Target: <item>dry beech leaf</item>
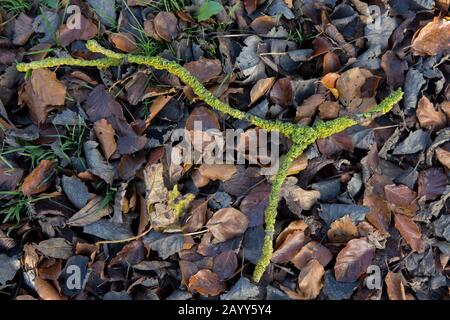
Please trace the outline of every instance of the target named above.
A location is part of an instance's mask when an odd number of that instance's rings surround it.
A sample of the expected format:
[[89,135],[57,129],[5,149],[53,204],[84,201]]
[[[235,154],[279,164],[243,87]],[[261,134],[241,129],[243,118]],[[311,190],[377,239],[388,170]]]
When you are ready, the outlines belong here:
[[424,243],[421,237],[422,235],[420,228],[412,219],[404,215],[400,214],[395,214],[395,227],[400,233],[400,234],[405,240],[411,248],[412,250],[420,253],[424,251]]
[[353,239],[349,241],[345,247],[341,250],[336,258],[336,262],[334,267],[335,277],[338,282],[355,282],[362,274],[366,273],[368,266],[371,265],[375,250],[375,247],[364,239]]
[[294,257],[309,239],[305,235],[304,231],[295,231],[288,234],[285,239],[282,243],[273,253],[271,259],[272,262],[281,264],[286,263],[293,259]]
[[237,171],[237,167],[235,165],[231,164],[202,164],[198,169],[199,173],[204,177],[214,181],[216,180],[225,181],[229,180]]
[[298,291],[302,299],[308,300],[316,298],[319,294],[323,286],[323,279],[325,272],[324,268],[321,263],[314,259],[309,261],[307,265],[303,267],[299,275],[298,280]]
[[117,148],[117,145],[115,139],[115,131],[111,124],[107,120],[103,118],[94,123],[93,128],[97,138],[99,141],[104,155],[107,161],[113,155]]
[[298,174],[299,172],[305,170],[308,165],[308,159],[305,153],[301,154],[298,158],[294,160],[288,170],[288,176]]
[[170,42],[174,40],[177,36],[178,32],[178,20],[176,16],[171,12],[159,12],[156,16],[153,22],[155,31],[160,38],[166,41]]
[[261,79],[257,81],[255,85],[251,89],[250,93],[251,105],[263,96],[268,92],[275,82],[276,78],[275,77],[271,77],[269,78]]
[[109,41],[113,43],[114,47],[124,52],[130,53],[131,52],[135,51],[137,48],[136,40],[134,36],[133,35],[129,33],[122,32],[120,33],[111,33],[109,36]]
[[208,82],[219,77],[222,72],[222,65],[219,59],[209,59],[202,57],[199,59],[201,60],[189,62],[184,64],[184,67],[195,77],[202,83]]
[[229,207],[231,208],[223,208],[214,213],[212,217],[206,225],[209,230],[219,242],[223,242],[231,239],[243,234],[246,230],[249,222],[245,214],[236,209]]
[[388,230],[391,220],[391,213],[386,202],[384,198],[368,190],[367,189],[364,193],[363,205],[370,208],[370,212],[366,215],[366,219],[373,225],[378,229],[384,232]]
[[199,270],[195,275],[190,277],[188,287],[190,291],[199,293],[204,296],[216,296],[225,290],[225,286],[223,282],[219,278],[217,274],[211,271],[206,269]]
[[335,221],[330,225],[330,229],[326,232],[329,240],[334,243],[345,243],[352,239],[356,238],[358,236],[358,232],[357,228],[353,222],[349,215],[345,215],[345,216]]
[[66,86],[57,79],[55,73],[47,69],[37,69],[32,71],[30,79],[26,81],[24,86],[19,95],[19,104],[25,103],[28,107],[31,119],[37,124],[41,124],[45,122],[51,109],[55,107],[64,105],[66,93]]
[[432,56],[450,49],[450,21],[445,18],[436,17],[416,33],[413,38],[411,45],[412,50],[415,55],[427,56]]
[[391,184],[384,187],[386,198],[389,207],[395,214],[402,214],[410,216],[414,216],[418,208],[416,199],[418,195],[412,190],[404,185],[399,185]]
[[335,98],[338,98],[339,96],[339,92],[336,88],[336,83],[337,81],[340,77],[340,75],[336,73],[328,73],[322,78],[321,82],[324,87],[331,91],[331,92]]
[[435,152],[436,154],[436,156],[439,161],[443,165],[448,169],[450,169],[450,152],[441,148],[437,148]]
[[35,194],[40,193],[46,190],[50,185],[52,181],[52,177],[56,166],[56,163],[50,160],[44,160],[41,160],[37,167],[26,177],[21,187],[21,190],[24,195],[29,196]]
[[286,77],[280,79],[276,81],[272,88],[270,92],[270,98],[272,102],[284,107],[290,106],[293,102],[293,97],[294,99],[292,84],[290,78]]
[[308,227],[308,225],[302,220],[294,220],[279,234],[276,240],[275,247],[279,247],[285,240],[288,235],[296,231],[305,231]]
[[405,289],[403,283],[403,277],[401,273],[395,273],[391,271],[389,271],[385,278],[386,288],[387,286],[387,292],[389,300],[407,300]]
[[40,278],[38,275],[35,279],[35,288],[39,296],[42,300],[66,300],[51,283],[51,282]]
[[440,111],[435,109],[433,105],[427,97],[424,96],[419,100],[416,112],[417,117],[422,128],[431,129],[439,129],[445,127],[446,123],[446,117],[444,113]]
[[294,257],[291,261],[297,269],[301,270],[306,264],[312,260],[316,260],[324,267],[331,261],[333,257],[331,251],[327,248],[321,244],[315,241],[311,241],[304,245],[301,249]]

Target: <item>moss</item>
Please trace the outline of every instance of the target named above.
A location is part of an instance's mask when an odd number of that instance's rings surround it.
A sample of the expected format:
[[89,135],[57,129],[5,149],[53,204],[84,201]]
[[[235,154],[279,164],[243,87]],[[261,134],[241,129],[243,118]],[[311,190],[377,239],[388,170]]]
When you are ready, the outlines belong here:
[[[268,205],[265,211],[265,222],[266,226],[264,242],[261,255],[254,271],[253,277],[254,281],[258,282],[269,264],[273,251],[272,244],[281,188],[286,178],[288,170],[293,161],[310,145],[318,139],[326,138],[356,124],[366,122],[390,111],[403,97],[403,92],[399,89],[395,91],[372,110],[356,116],[347,116],[326,122],[321,121],[311,128],[291,123],[282,122],[278,120],[267,120],[233,108],[216,97],[202,85],[202,83],[184,68],[175,62],[159,57],[125,54],[112,51],[102,47],[95,40],[89,40],[86,45],[90,51],[103,54],[106,58],[94,60],[80,60],[72,58],[50,58],[40,61],[28,63],[20,63],[16,66],[18,71],[26,72],[33,69],[55,67],[62,65],[69,65],[105,68],[118,65],[124,60],[133,63],[150,66],[159,70],[165,70],[174,75],[191,88],[195,94],[211,107],[227,115],[237,119],[248,121],[254,125],[269,131],[276,131],[292,140],[293,145],[282,161],[274,179],[269,197]],[[168,205],[179,219],[195,196],[191,194],[182,197],[176,185],[168,196]]]
[[195,197],[195,195],[189,193],[186,195],[182,196],[178,189],[177,185],[175,185],[173,189],[168,193],[168,205],[169,207],[173,212],[175,216],[175,221],[179,220],[181,216],[188,207],[192,201]]

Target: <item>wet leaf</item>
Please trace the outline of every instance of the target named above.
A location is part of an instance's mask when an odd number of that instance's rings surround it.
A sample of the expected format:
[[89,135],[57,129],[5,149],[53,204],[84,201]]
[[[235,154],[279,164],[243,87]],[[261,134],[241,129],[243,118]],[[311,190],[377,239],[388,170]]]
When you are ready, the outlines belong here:
[[336,280],[342,282],[355,282],[362,274],[366,273],[367,268],[371,264],[375,251],[375,247],[363,239],[352,239],[347,244],[344,249],[341,250],[336,258],[336,262],[334,269]]
[[211,271],[206,269],[200,270],[194,275],[190,278],[188,286],[189,290],[195,292],[199,293],[204,296],[216,296],[225,290],[225,286],[219,278],[215,273]]
[[41,160],[38,165],[25,179],[21,187],[21,190],[23,194],[28,196],[40,193],[46,190],[51,184],[56,166],[56,163],[50,160]]
[[308,262],[307,265],[302,268],[298,278],[298,290],[301,297],[306,300],[315,299],[319,294],[323,286],[323,279],[325,272],[324,267],[318,261],[313,259]]
[[248,218],[241,212],[233,208],[224,208],[214,213],[214,214],[210,220],[208,221],[206,225],[208,229],[214,236],[219,242],[222,242],[236,237],[243,234],[247,228],[248,224]]
[[421,238],[422,234],[420,229],[418,225],[414,223],[412,219],[404,215],[400,214],[395,214],[395,228],[399,231],[401,235],[406,241],[413,251],[422,252],[424,251],[424,243]]

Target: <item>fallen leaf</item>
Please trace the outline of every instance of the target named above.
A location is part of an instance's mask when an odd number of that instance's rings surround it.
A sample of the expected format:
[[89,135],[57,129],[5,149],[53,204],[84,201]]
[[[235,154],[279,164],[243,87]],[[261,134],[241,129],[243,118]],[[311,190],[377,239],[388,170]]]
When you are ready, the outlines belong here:
[[329,249],[319,243],[315,241],[310,241],[300,249],[300,250],[291,260],[295,267],[300,270],[312,260],[316,260],[324,267],[332,260],[333,256]]
[[275,82],[276,78],[274,77],[269,77],[271,78],[266,78],[258,80],[251,90],[250,93],[251,105],[263,96],[268,92]]
[[346,215],[339,219],[334,221],[331,225],[329,230],[327,231],[327,235],[329,240],[334,243],[345,243],[352,239],[356,238],[358,236],[358,232],[357,228],[353,223],[351,219],[348,215]]
[[258,4],[258,0],[243,0],[243,3],[246,10],[249,15],[253,13],[256,9]]
[[258,296],[260,292],[258,286],[255,284],[250,282],[250,280],[244,277],[241,277],[231,289],[220,297],[223,300],[248,300]]
[[337,81],[340,77],[340,75],[336,73],[327,73],[321,80],[322,85],[326,88],[331,91],[331,92],[335,98],[339,98],[339,92],[337,88],[336,90],[336,83]]
[[257,34],[263,35],[268,33],[271,29],[277,25],[278,21],[279,20],[275,17],[270,16],[266,15],[261,15],[253,20],[250,26]]
[[178,20],[176,16],[171,12],[158,12],[154,20],[154,27],[157,34],[160,38],[166,41],[170,42],[174,40],[177,36],[178,32]]
[[447,121],[444,113],[440,111],[435,109],[433,105],[427,97],[424,96],[419,100],[416,112],[417,117],[419,121],[421,127],[431,130],[437,130],[441,128],[445,127]]
[[209,59],[202,57],[199,60],[190,62],[184,64],[184,68],[185,68],[195,77],[202,83],[208,82],[219,77],[222,72],[222,66],[219,59]]
[[368,266],[371,265],[375,251],[375,247],[364,239],[352,239],[347,244],[339,253],[336,258],[336,262],[334,267],[335,277],[338,282],[355,282],[362,274],[366,273]]
[[89,198],[89,194],[87,186],[79,179],[75,176],[69,177],[63,174],[61,182],[63,190],[65,194],[72,204],[78,209],[80,209],[85,206]]
[[47,69],[37,69],[32,71],[31,76],[25,83],[23,89],[19,94],[19,104],[25,103],[28,107],[32,120],[37,124],[41,124],[45,122],[50,111],[56,107],[65,105],[66,86],[57,79],[55,73]]
[[66,300],[66,298],[62,296],[54,286],[49,281],[42,279],[38,276],[36,276],[35,281],[35,287],[37,292],[39,296],[42,300]]
[[233,208],[223,208],[214,213],[211,219],[207,222],[206,226],[209,230],[219,242],[222,242],[236,237],[243,234],[247,228],[248,224],[248,218],[241,212]]
[[217,296],[226,289],[223,283],[215,273],[211,271],[206,269],[199,270],[195,275],[190,278],[188,286],[189,290],[195,292],[199,293],[204,296]]
[[[86,18],[82,15],[71,15],[66,24],[62,25],[60,29],[56,32],[56,36],[59,44],[63,47],[67,47],[73,42],[77,40],[88,40],[93,38],[97,35],[98,31],[97,25],[90,20]],[[73,27],[74,19],[79,19],[80,27],[76,28]]]
[[107,184],[112,184],[115,174],[114,167],[105,161],[103,157],[97,149],[98,143],[94,141],[86,141],[83,146],[87,164],[91,173],[96,175],[103,179]]
[[56,163],[53,161],[44,159],[40,161],[38,165],[25,179],[21,187],[21,190],[23,194],[28,196],[40,193],[46,190],[51,184],[55,168],[56,168]]
[[288,234],[285,239],[277,249],[273,253],[271,259],[272,263],[282,264],[291,261],[309,239],[305,235],[304,231],[295,231]]
[[431,168],[429,169],[423,170],[419,173],[418,184],[418,193],[419,197],[425,196],[426,200],[433,200],[445,193],[447,182],[447,177],[442,168]]
[[112,126],[106,119],[102,118],[94,123],[93,128],[97,138],[99,141],[104,155],[107,160],[113,155],[117,148],[117,145],[115,139],[115,131]]
[[146,251],[143,244],[142,240],[136,240],[127,244],[117,253],[115,257],[112,258],[108,266],[110,268],[116,266],[120,266],[124,267],[128,269],[131,266],[133,266],[144,260]]
[[400,214],[395,214],[395,227],[400,233],[400,234],[406,241],[412,250],[420,253],[424,251],[424,243],[421,237],[422,235],[421,231],[418,225],[410,218],[404,215]]
[[220,126],[217,114],[209,108],[204,106],[200,106],[193,109],[188,118],[185,125],[185,129],[191,131],[198,130],[196,127],[196,121],[201,125],[201,130],[205,131],[211,129],[220,129]]
[[0,266],[1,264],[0,273],[0,286],[5,286],[8,281],[13,280],[17,272],[20,268],[20,260],[16,257],[10,257],[5,254],[0,254]]
[[114,46],[116,48],[124,52],[130,53],[138,49],[135,38],[132,34],[128,33],[122,32],[120,33],[112,33],[108,35],[109,40]]
[[221,253],[214,258],[214,263],[212,271],[217,274],[220,280],[226,280],[231,277],[234,273],[238,265],[237,255],[234,251],[230,250]]
[[[435,152],[436,156],[440,163],[446,167],[448,169],[450,169],[450,152],[441,148],[437,148]],[[1,186],[1,182],[0,184]]]
[[294,220],[282,231],[280,233],[276,238],[275,247],[279,247],[286,239],[288,235],[295,232],[296,231],[305,231],[308,227],[308,225],[302,220]]
[[364,193],[364,197],[363,202],[364,206],[370,208],[370,212],[366,215],[366,219],[374,226],[378,229],[384,232],[387,232],[391,221],[391,212],[384,198],[366,189]]
[[74,254],[74,249],[71,243],[69,243],[66,239],[62,238],[52,238],[47,240],[41,241],[36,247],[37,250],[47,257],[66,260]]
[[324,267],[318,261],[313,259],[308,262],[307,265],[302,268],[298,278],[298,291],[302,299],[308,300],[315,299],[319,294],[323,286],[323,279],[325,272]]
[[403,282],[403,277],[401,273],[400,272],[396,273],[395,272],[389,271],[386,276],[385,279],[386,286],[387,288],[387,292],[389,300],[407,300],[407,299]]
[[381,59],[381,66],[386,75],[386,79],[388,84],[393,88],[397,88],[403,85],[405,81],[405,72],[408,68],[408,63],[404,60],[400,59],[395,52],[388,50],[383,55]]
[[286,77],[284,78],[278,79],[273,86],[270,92],[270,98],[272,102],[284,107],[290,106],[293,102],[294,97],[293,94],[293,90],[290,78]]
[[206,221],[206,217],[207,207],[208,201],[195,200],[192,204],[186,220],[183,226],[183,232],[188,233],[195,232],[199,230],[205,225]]
[[410,216],[414,216],[418,208],[416,199],[418,195],[412,190],[404,185],[389,184],[384,187],[384,189],[389,208],[394,212],[398,214],[402,214]]
[[107,92],[104,85],[97,85],[91,92],[87,98],[85,102],[85,109],[90,121],[94,123],[99,120],[110,117],[110,116],[114,116],[120,119],[125,119],[121,105],[115,100],[113,95]]
[[199,173],[204,177],[214,181],[216,180],[225,181],[229,180],[237,171],[237,169],[235,165],[231,164],[202,164],[198,169]]
[[85,205],[87,206],[84,207],[67,220],[67,224],[71,226],[76,226],[81,227],[95,222],[108,215],[112,212],[112,208],[107,204],[103,204],[104,200],[101,196],[96,196]]
[[32,29],[33,18],[30,17],[23,12],[20,12],[19,16],[17,18],[14,22],[14,31],[13,44],[17,46],[24,46],[30,37],[34,32],[33,27]]
[[450,21],[443,17],[435,17],[432,21],[427,24],[417,32],[414,36],[412,40],[411,46],[413,54],[417,55],[426,56],[433,56],[445,51],[448,51],[450,47]]

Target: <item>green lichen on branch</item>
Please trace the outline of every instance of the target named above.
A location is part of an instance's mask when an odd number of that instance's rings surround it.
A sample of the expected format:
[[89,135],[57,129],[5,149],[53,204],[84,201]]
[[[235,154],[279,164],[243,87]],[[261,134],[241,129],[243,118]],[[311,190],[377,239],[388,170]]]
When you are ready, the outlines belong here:
[[[312,127],[308,127],[276,120],[267,120],[236,109],[221,101],[202,85],[202,83],[178,63],[156,56],[156,57],[119,53],[106,49],[93,40],[89,40],[86,45],[90,51],[103,54],[105,58],[93,60],[80,60],[69,57],[59,58],[50,58],[29,63],[20,63],[16,66],[18,71],[25,72],[33,69],[55,67],[66,65],[86,67],[96,67],[102,69],[118,65],[123,61],[150,66],[159,70],[165,70],[179,78],[182,82],[191,87],[194,93],[207,104],[214,109],[234,118],[247,121],[258,127],[270,131],[277,131],[293,141],[293,145],[283,159],[273,181],[268,203],[265,213],[265,237],[261,254],[254,271],[253,280],[258,283],[269,264],[273,251],[273,243],[274,231],[281,188],[287,176],[288,170],[293,161],[310,145],[318,139],[326,138],[357,124],[362,124],[388,112],[403,98],[403,92],[399,89],[393,92],[377,106],[367,112],[357,115],[345,116],[329,121],[320,121]],[[181,214],[192,199],[193,195],[188,195],[181,200],[176,202],[180,195],[178,189],[173,189],[169,195],[168,201],[174,211]]]

